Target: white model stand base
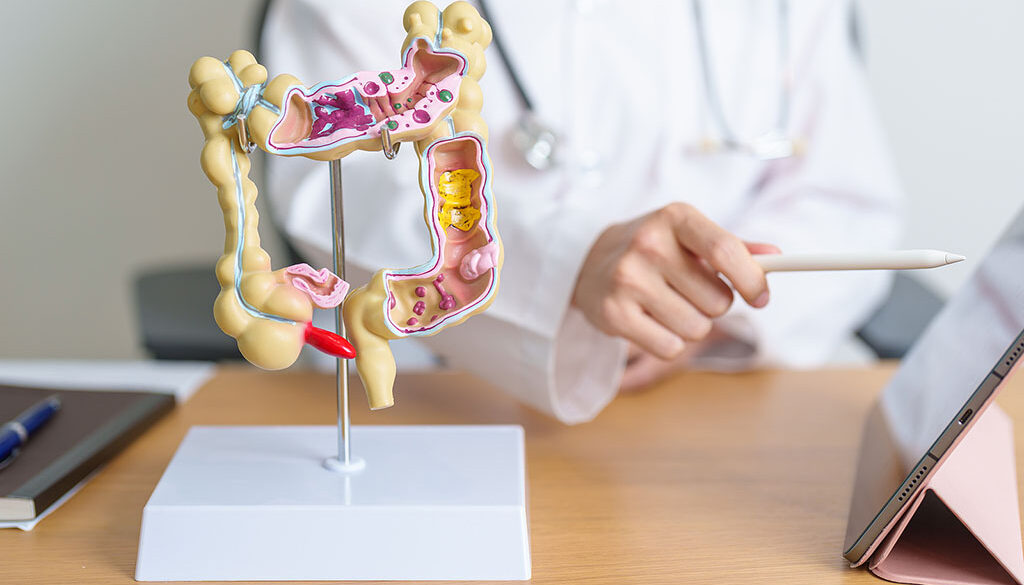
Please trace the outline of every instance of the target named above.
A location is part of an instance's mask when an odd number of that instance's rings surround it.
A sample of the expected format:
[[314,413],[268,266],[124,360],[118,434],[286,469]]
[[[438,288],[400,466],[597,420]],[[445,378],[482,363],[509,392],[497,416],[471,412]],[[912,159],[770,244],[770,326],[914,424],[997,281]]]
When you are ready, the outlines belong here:
[[351,433],[356,452],[366,463],[362,470],[348,474],[326,469],[323,462],[337,454],[337,427],[193,427],[184,439],[144,509],[136,576],[139,581],[345,580],[526,580],[531,574],[525,491],[523,432],[519,426],[356,426]]

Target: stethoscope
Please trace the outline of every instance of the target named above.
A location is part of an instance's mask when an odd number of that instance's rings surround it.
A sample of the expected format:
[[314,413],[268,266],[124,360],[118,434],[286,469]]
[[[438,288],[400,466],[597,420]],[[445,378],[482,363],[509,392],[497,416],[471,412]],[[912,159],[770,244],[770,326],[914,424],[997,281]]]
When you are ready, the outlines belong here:
[[[734,132],[725,115],[716,80],[711,67],[701,0],[690,0],[692,10],[705,97],[716,136],[707,136],[699,142],[699,152],[709,154],[721,152],[741,152],[766,161],[796,156],[802,152],[802,142],[786,134],[791,108],[791,77],[789,67],[789,21],[788,0],[777,0],[778,13],[777,34],[778,48],[777,52],[780,77],[778,102],[779,108],[773,128],[752,138],[743,138]],[[522,105],[522,110],[512,135],[512,143],[530,166],[538,170],[547,170],[559,163],[559,136],[537,113],[535,107],[506,51],[485,0],[479,0],[482,16],[491,24],[493,44],[503,62]]]

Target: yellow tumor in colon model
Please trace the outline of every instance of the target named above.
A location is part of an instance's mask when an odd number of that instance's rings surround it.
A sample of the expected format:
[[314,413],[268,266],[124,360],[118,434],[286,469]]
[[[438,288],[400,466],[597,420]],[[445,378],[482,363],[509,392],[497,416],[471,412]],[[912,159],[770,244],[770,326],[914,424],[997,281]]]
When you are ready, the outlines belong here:
[[467,231],[472,228],[481,216],[480,211],[471,206],[472,184],[480,175],[477,171],[470,169],[460,169],[452,171],[446,171],[441,174],[437,189],[445,202],[438,214],[442,229],[452,225],[463,231]]

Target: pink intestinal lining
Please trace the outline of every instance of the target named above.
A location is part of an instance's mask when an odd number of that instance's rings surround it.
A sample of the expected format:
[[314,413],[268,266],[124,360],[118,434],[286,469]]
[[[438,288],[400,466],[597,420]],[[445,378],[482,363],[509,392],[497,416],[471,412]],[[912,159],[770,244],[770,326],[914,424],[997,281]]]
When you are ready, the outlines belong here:
[[341,304],[349,288],[349,284],[326,268],[315,270],[307,264],[303,263],[284,268],[285,274],[291,277],[288,281],[296,289],[308,295],[312,302],[320,309],[333,308]]
[[[458,101],[459,89],[465,69],[465,59],[457,53],[439,52],[415,42],[406,55],[405,64],[402,69],[380,72],[364,71],[356,74],[345,83],[322,86],[310,95],[302,87],[293,87],[286,93],[282,114],[270,132],[267,145],[272,152],[284,152],[300,149],[305,151],[325,150],[348,141],[380,135],[385,124],[393,132],[398,133],[425,128],[437,123]],[[458,71],[447,76],[430,88],[424,98],[413,104],[398,104],[409,107],[376,122],[368,104],[370,99],[401,94],[416,78],[412,63],[416,53],[422,49],[432,54],[446,54],[458,59],[463,63]],[[294,128],[294,115],[289,119],[295,95],[309,107],[313,121],[308,135],[295,142],[278,141],[274,139],[280,129]],[[354,92],[359,92],[363,103],[356,103]]]
[[[487,255],[491,248],[495,253],[495,266],[497,248],[487,222],[488,212],[488,200],[485,196],[488,178],[483,159],[484,144],[477,136],[465,135],[456,137],[438,140],[429,146],[423,154],[428,160],[427,176],[431,178],[430,185],[432,201],[430,217],[432,233],[437,236],[438,248],[433,261],[427,269],[410,274],[397,274],[385,271],[385,283],[411,279],[420,279],[437,272],[437,276],[432,283],[442,298],[439,304],[439,308],[446,311],[456,308],[460,295],[458,290],[450,290],[451,286],[461,289],[469,286],[457,281],[449,281],[447,286],[440,284],[445,282],[444,272],[439,272],[441,260],[441,251],[445,249],[447,236],[441,228],[437,213],[442,199],[435,189],[433,179],[436,169],[433,154],[434,149],[440,145],[461,140],[474,140],[475,167],[482,170],[479,194],[481,218],[478,224],[490,243],[478,249],[482,255]],[[454,317],[467,311],[492,294],[494,286],[493,278],[485,290],[469,302],[465,302],[458,309],[445,315],[439,320],[437,315],[433,315],[428,326],[417,329],[402,328],[392,320],[389,311],[385,311],[388,323],[399,333],[416,333],[432,329],[436,320],[439,326]],[[415,294],[420,297],[425,296],[426,290],[421,291],[422,287],[416,287]],[[404,323],[408,327],[420,324],[418,319],[416,323]],[[389,286],[389,295],[394,295]]]

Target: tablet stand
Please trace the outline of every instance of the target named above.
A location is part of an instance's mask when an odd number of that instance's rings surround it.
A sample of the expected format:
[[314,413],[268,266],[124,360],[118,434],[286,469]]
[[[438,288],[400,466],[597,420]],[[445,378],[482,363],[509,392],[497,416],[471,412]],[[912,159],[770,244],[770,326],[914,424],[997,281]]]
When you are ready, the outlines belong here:
[[1012,420],[994,403],[983,413],[925,485],[871,558],[868,567],[874,574],[889,581],[927,585],[1011,585],[1024,583],[1024,565],[1018,501]]
[[[340,358],[337,370],[338,427],[193,427],[188,433],[144,508],[135,578],[139,581],[362,580],[525,580],[531,577],[525,486],[525,459],[522,427],[509,425],[369,426],[349,427],[347,362]],[[341,162],[331,161],[332,207],[336,274],[344,276],[344,242],[341,193]],[[345,335],[339,307],[336,319],[340,335]],[[352,443],[359,443],[359,454],[352,454]]]

